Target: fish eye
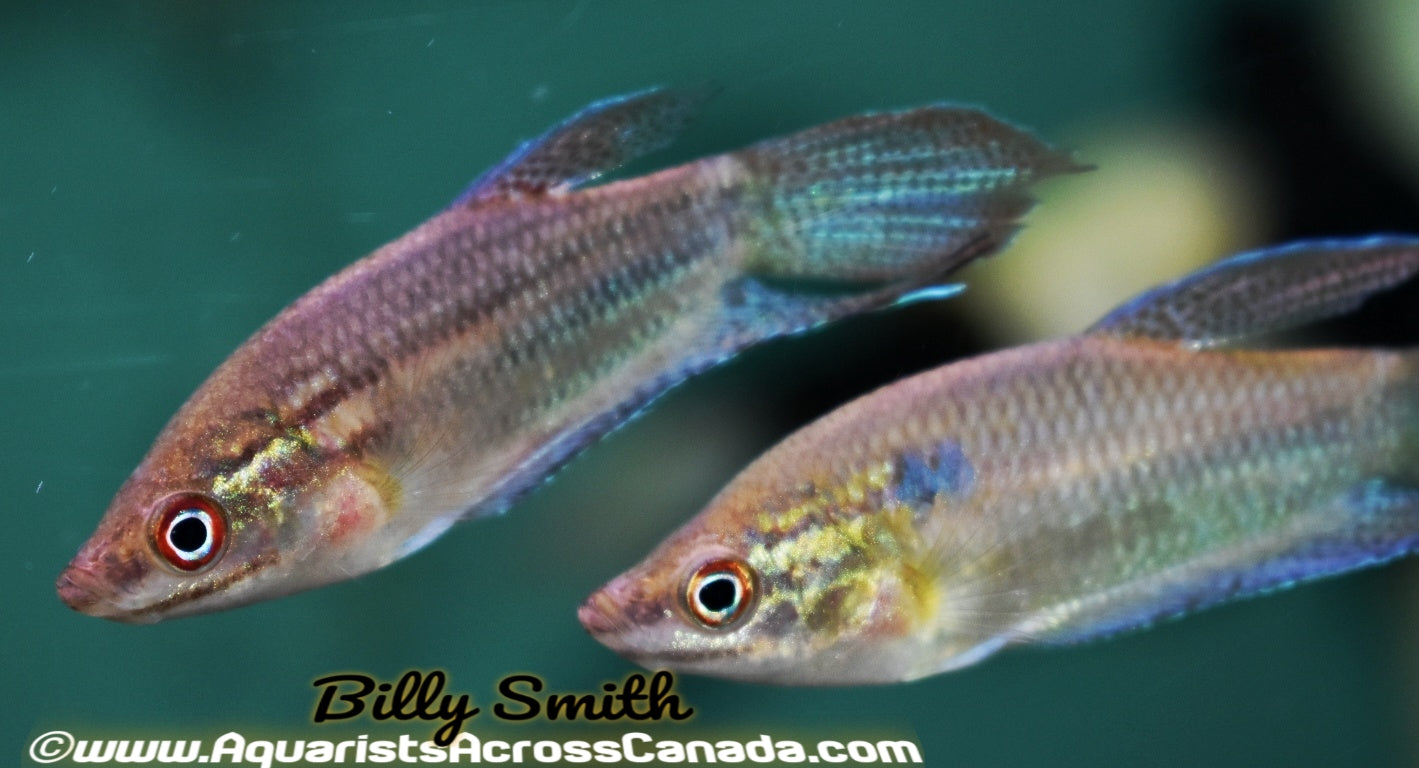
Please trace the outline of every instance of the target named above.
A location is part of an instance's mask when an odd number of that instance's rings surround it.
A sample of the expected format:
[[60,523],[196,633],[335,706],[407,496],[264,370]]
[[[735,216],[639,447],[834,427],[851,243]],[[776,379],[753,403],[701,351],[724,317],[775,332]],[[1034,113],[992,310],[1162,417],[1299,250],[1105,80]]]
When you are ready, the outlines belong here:
[[190,572],[199,570],[215,561],[223,551],[228,525],[226,514],[220,504],[207,496],[196,494],[177,494],[164,500],[156,507],[152,540],[159,555],[173,567]]
[[752,603],[754,595],[754,581],[748,565],[736,560],[721,559],[707,562],[694,571],[687,583],[684,598],[689,612],[706,628],[722,628],[738,620],[747,612]]

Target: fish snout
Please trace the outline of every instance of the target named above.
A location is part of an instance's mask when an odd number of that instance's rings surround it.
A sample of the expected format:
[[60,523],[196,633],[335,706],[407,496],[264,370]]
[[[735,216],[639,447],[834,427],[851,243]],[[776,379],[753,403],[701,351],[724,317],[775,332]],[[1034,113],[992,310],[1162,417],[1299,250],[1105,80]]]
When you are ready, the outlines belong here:
[[133,586],[138,584],[144,571],[142,564],[131,558],[114,561],[104,557],[96,557],[82,550],[60,574],[56,581],[56,590],[61,600],[71,608],[87,615],[130,623],[146,623],[155,621],[157,617],[145,616],[135,612]]
[[614,650],[620,650],[630,635],[640,628],[666,620],[671,614],[671,609],[656,598],[654,582],[636,571],[620,574],[588,597],[578,610],[578,617],[584,628],[596,639]]
[[619,613],[614,599],[608,592],[609,584],[590,595],[578,609],[577,613],[579,621],[588,633],[600,640],[615,633],[623,623],[617,619]]
[[82,613],[92,614],[97,606],[104,601],[104,596],[110,591],[103,587],[101,579],[76,564],[71,564],[57,577],[56,588],[60,599],[71,608]]

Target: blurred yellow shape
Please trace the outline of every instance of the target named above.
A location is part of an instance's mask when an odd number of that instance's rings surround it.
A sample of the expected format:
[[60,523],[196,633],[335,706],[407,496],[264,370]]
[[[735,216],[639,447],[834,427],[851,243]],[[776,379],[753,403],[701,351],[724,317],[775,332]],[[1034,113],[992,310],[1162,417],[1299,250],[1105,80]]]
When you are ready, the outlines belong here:
[[1258,175],[1238,144],[1216,131],[1196,124],[1151,122],[1116,125],[1086,132],[1082,141],[1061,141],[1060,146],[1074,147],[1077,160],[1099,166],[1093,172],[1052,181],[1041,187],[1042,204],[1031,213],[1022,232],[1006,251],[967,271],[962,277],[970,286],[956,307],[982,316],[992,344],[1000,346],[1079,332],[1124,300],[1150,286],[1169,281],[1223,256],[1266,242],[1271,215]]

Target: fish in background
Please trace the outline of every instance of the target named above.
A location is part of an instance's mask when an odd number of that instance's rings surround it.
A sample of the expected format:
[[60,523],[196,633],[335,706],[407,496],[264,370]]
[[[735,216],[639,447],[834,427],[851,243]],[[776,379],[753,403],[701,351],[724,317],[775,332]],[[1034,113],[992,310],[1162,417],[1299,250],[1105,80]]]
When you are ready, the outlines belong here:
[[1025,190],[1037,179],[1082,168],[1023,131],[974,109],[943,106],[853,117],[644,176],[587,187],[599,175],[665,144],[686,121],[699,94],[651,90],[595,103],[521,148],[478,180],[450,208],[327,280],[285,309],[234,352],[171,419],[56,584],[62,600],[81,612],[135,623],[222,609],[350,578],[377,569],[426,546],[457,520],[497,513],[671,386],[755,343],[895,302],[944,293],[942,279],[959,266],[1002,247],[1032,203]]
[[971,358],[905,379],[851,402],[787,438],[744,470],[695,517],[641,562],[594,593],[579,610],[582,625],[604,645],[647,667],[786,684],[862,684],[910,680],[973,664],[1009,645],[1055,645],[1099,638],[1237,598],[1390,560],[1419,546],[1419,350],[1247,349],[1236,341],[1350,311],[1371,295],[1419,272],[1419,237],[1307,242],[1238,256],[1137,297],[1079,335]]

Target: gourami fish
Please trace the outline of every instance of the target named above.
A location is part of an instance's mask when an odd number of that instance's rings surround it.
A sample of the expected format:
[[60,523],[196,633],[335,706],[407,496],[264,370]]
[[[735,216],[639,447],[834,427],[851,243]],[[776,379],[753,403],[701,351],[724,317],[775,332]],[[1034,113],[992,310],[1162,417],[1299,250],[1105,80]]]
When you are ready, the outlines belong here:
[[599,641],[640,664],[733,678],[793,684],[859,684],[908,680],[969,665],[1011,644],[1060,644],[1101,637],[1228,600],[1392,559],[1419,546],[1419,350],[1259,350],[1221,347],[1229,341],[1344,312],[1419,271],[1419,237],[1305,243],[1236,257],[1138,297],[1078,336],[988,354],[907,378],[854,401],[790,436],[738,475],[700,514],[658,546],[646,559],[593,594],[580,609],[580,621]]
[[177,412],[112,502],[96,531],[57,580],[61,599],[84,613],[137,623],[225,608],[349,578],[381,567],[424,546],[458,519],[497,513],[665,389],[755,343],[916,295],[939,295],[944,274],[1004,244],[1031,203],[1025,187],[1043,177],[1081,168],[1032,137],[977,110],[942,106],[853,117],[649,175],[582,189],[601,174],[668,142],[698,100],[694,94],[652,90],[594,104],[520,149],[473,184],[450,208],[324,282],[280,313],[233,353]]

